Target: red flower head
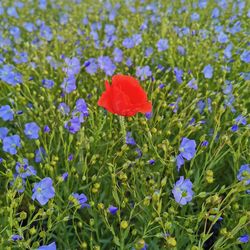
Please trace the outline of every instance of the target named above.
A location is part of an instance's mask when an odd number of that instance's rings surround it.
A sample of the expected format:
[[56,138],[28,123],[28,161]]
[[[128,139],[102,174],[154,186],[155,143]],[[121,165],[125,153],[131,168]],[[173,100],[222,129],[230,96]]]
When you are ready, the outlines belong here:
[[103,93],[98,101],[98,105],[108,110],[109,112],[123,116],[132,116],[139,112],[144,113],[151,112],[152,108],[152,103],[147,100],[147,94],[140,85],[140,83],[134,78],[130,76],[122,75],[116,75],[112,77],[112,85],[109,85],[109,81],[105,81],[106,91]]

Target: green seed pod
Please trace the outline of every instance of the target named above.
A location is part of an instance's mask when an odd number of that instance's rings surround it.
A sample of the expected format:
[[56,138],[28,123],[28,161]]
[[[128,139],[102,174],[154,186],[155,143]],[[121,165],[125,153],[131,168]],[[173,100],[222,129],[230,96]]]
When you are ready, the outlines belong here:
[[24,211],[23,210],[20,214],[20,218],[23,220],[27,218],[27,213]]

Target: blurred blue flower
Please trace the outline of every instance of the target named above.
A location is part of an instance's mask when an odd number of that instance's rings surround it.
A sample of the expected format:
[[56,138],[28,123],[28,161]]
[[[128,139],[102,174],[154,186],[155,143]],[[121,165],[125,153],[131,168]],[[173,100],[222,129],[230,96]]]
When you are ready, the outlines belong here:
[[95,74],[98,69],[98,67],[97,60],[94,58],[89,58],[84,64],[86,72],[92,75]]
[[69,75],[71,76],[66,77],[63,82],[60,86],[63,90],[64,92],[69,94],[70,93],[74,91],[75,89],[76,91],[76,80],[74,75]]
[[209,143],[207,140],[203,140],[205,141],[202,141],[201,146],[203,147],[207,147]]
[[147,162],[151,165],[154,165],[155,164],[155,160],[153,159],[151,159]]
[[69,16],[65,13],[64,13],[60,15],[59,22],[61,25],[64,25],[68,23]]
[[176,79],[177,83],[180,83],[178,84],[182,83],[183,70],[179,69],[178,67],[174,67],[174,72]]
[[199,14],[195,12],[196,13],[192,13],[190,18],[191,18],[192,21],[198,21],[200,19],[200,15]]
[[13,36],[16,42],[18,42],[20,39],[21,33],[20,28],[15,26],[11,26],[9,29],[9,33]]
[[153,114],[152,112],[146,112],[145,115],[146,119],[148,120],[152,118]]
[[235,122],[238,124],[246,125],[247,123],[247,121],[245,117],[241,115],[240,115],[235,118]]
[[27,52],[19,52],[15,50],[14,53],[15,53],[15,57],[13,58],[13,62],[17,64],[19,64],[28,62],[28,56]]
[[142,67],[137,67],[136,70],[136,75],[139,79],[140,77],[140,80],[145,80],[151,76],[152,76],[152,72],[149,66],[146,66]]
[[10,153],[11,155],[15,155],[17,152],[17,147],[20,148],[21,146],[21,141],[19,135],[15,135],[11,136],[6,136],[3,140],[3,151],[6,152]]
[[135,34],[131,36],[133,37],[132,38],[134,42],[135,47],[136,46],[139,45],[142,41],[142,35],[140,34]]
[[11,65],[5,65],[1,68],[0,69],[0,79],[10,85],[15,86],[20,83],[22,83],[22,75],[18,72],[16,72],[14,67]]
[[30,22],[25,22],[23,25],[23,27],[27,30],[25,31],[32,32],[36,29],[36,28],[34,24]]
[[14,113],[10,106],[8,105],[3,105],[5,106],[1,106],[0,109],[0,118],[1,118],[5,121],[12,121],[14,118]]
[[126,63],[127,66],[130,67],[133,65],[131,58],[127,58]]
[[19,16],[17,12],[15,7],[12,6],[7,8],[7,12],[8,16],[17,18],[18,20]]
[[250,238],[248,234],[246,234],[241,236],[237,239],[242,243],[248,243],[249,242],[249,238]]
[[180,46],[178,46],[177,49],[178,53],[183,56],[186,54],[186,51],[184,47]]
[[180,103],[182,98],[180,97],[178,97],[175,102],[169,104],[170,107],[172,107],[174,113],[176,113],[177,112],[179,107],[179,103]]
[[33,192],[32,196],[32,200],[36,200],[35,199],[42,205],[45,205],[49,200],[55,196],[55,190],[53,186],[53,182],[51,178],[49,177],[47,177],[43,179],[39,182],[37,184],[36,182],[32,191]]
[[125,38],[122,43],[122,44],[125,48],[130,49],[134,47],[135,46],[135,42],[133,38],[127,37],[129,38]]
[[35,122],[29,122],[31,123],[26,123],[25,126],[24,132],[26,136],[30,139],[37,139],[39,138],[39,134],[40,128]]
[[212,78],[213,74],[213,67],[209,64],[205,66],[202,72],[203,72],[205,78],[210,79]]
[[197,86],[196,79],[194,78],[190,80],[187,84],[188,87],[193,89],[196,90],[198,89],[198,84]]
[[218,37],[218,42],[221,43],[227,43],[228,42],[228,38],[227,35],[223,32],[221,32],[219,33],[217,39]]
[[218,18],[220,16],[220,12],[219,7],[218,9],[217,7],[213,9],[212,12],[211,17],[214,18]]
[[120,49],[116,47],[113,52],[114,61],[117,63],[118,63],[122,62],[123,58],[123,51]]
[[243,165],[241,166],[237,175],[237,179],[240,181],[245,181],[245,185],[249,185],[250,183],[250,165],[248,164]]
[[90,205],[86,203],[88,199],[87,198],[85,194],[81,193],[82,194],[74,193],[72,195],[78,202],[80,206],[81,207],[79,208],[90,207]]
[[43,10],[45,10],[47,7],[47,1],[45,0],[39,0],[39,8]]
[[249,50],[244,50],[240,57],[241,60],[246,63],[250,63],[250,50],[248,51]]
[[131,145],[136,145],[136,143],[133,137],[132,138],[132,133],[131,132],[127,132],[126,135],[126,144]]
[[157,42],[158,52],[161,52],[167,50],[169,46],[168,44],[168,40],[166,39],[161,39]]
[[81,128],[81,122],[79,117],[72,117],[70,120],[65,122],[64,126],[70,133],[74,134],[78,132]]
[[23,162],[22,163],[18,162],[17,163],[15,168],[16,170],[17,175],[21,177],[23,179],[24,179],[30,176],[35,175],[36,175],[36,171],[33,166],[30,166],[28,162],[28,159],[23,159]]
[[40,28],[40,36],[45,39],[45,40],[50,41],[53,39],[53,35],[52,31],[50,27],[44,24],[42,24]]
[[65,181],[68,179],[68,172],[66,172],[62,174],[62,178],[64,182]]
[[231,131],[234,132],[238,131],[238,126],[239,125],[235,124],[231,127]]
[[75,111],[72,112],[73,117],[74,116],[74,112],[79,112],[84,116],[88,116],[89,114],[86,102],[85,101],[83,98],[81,98],[76,101],[76,106]]
[[40,246],[37,250],[56,250],[56,243],[54,242],[50,243],[52,244]]
[[229,59],[232,57],[232,51],[231,53],[233,46],[233,44],[231,43],[229,44],[228,44],[226,48],[224,50],[224,56]]
[[81,67],[79,59],[75,57],[71,58],[73,59],[67,58],[65,58],[65,62],[67,66],[68,67],[63,68],[63,71],[69,76],[78,74],[80,71]]
[[63,102],[58,105],[58,110],[64,115],[68,115],[70,111],[70,109],[68,105],[65,103]]
[[16,234],[11,236],[11,240],[16,241],[21,240],[24,238],[21,236]]
[[51,89],[54,85],[54,81],[49,79],[43,79],[42,82],[43,86],[48,89]]
[[190,179],[184,179],[183,175],[182,177],[181,175],[180,178],[175,184],[173,189],[172,190],[172,194],[174,195],[175,201],[181,205],[185,205],[191,201],[193,197],[194,193],[192,189],[193,185]]
[[43,147],[39,147],[35,152],[35,162],[38,163],[42,162],[42,161],[46,155],[46,152],[44,148]]
[[45,125],[43,129],[44,134],[45,133],[49,133],[50,131],[50,129],[48,125]]
[[3,140],[8,134],[8,130],[9,132],[8,128],[4,127],[0,127],[0,140]]
[[114,34],[116,30],[115,26],[112,24],[106,24],[104,30],[105,33],[110,36]]
[[145,51],[145,56],[148,57],[152,55],[153,53],[153,48],[151,47],[147,47]]
[[242,22],[238,21],[232,26],[234,27],[228,27],[227,30],[228,32],[234,35],[235,34],[241,31],[241,23]]
[[200,100],[197,102],[197,106],[199,110],[199,113],[203,113],[204,110],[206,106],[206,104],[204,100]]
[[108,209],[109,213],[113,215],[115,215],[117,213],[118,209],[119,208],[112,205],[110,205]]
[[116,66],[115,65],[110,58],[111,57],[105,56],[100,56],[98,59],[98,64],[101,70],[102,69],[105,73],[106,75],[111,76],[113,75],[115,70],[116,70]]

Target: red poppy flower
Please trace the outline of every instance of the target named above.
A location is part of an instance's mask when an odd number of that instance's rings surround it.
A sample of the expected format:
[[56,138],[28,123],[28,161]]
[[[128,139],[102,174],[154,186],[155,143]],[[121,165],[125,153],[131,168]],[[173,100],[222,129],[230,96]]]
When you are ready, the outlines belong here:
[[121,75],[116,75],[112,77],[112,85],[109,85],[109,81],[105,81],[106,91],[103,93],[98,101],[98,105],[108,110],[109,112],[123,116],[132,116],[139,112],[142,113],[151,112],[152,108],[152,103],[147,100],[147,94],[140,85],[140,83],[134,78],[130,76],[123,75],[119,74]]

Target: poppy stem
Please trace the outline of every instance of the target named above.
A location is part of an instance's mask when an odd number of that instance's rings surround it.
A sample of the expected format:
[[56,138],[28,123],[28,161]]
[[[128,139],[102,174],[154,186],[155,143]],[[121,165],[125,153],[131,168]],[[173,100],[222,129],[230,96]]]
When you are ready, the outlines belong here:
[[126,131],[125,120],[123,116],[119,116],[119,119],[122,133],[125,144],[126,142]]

